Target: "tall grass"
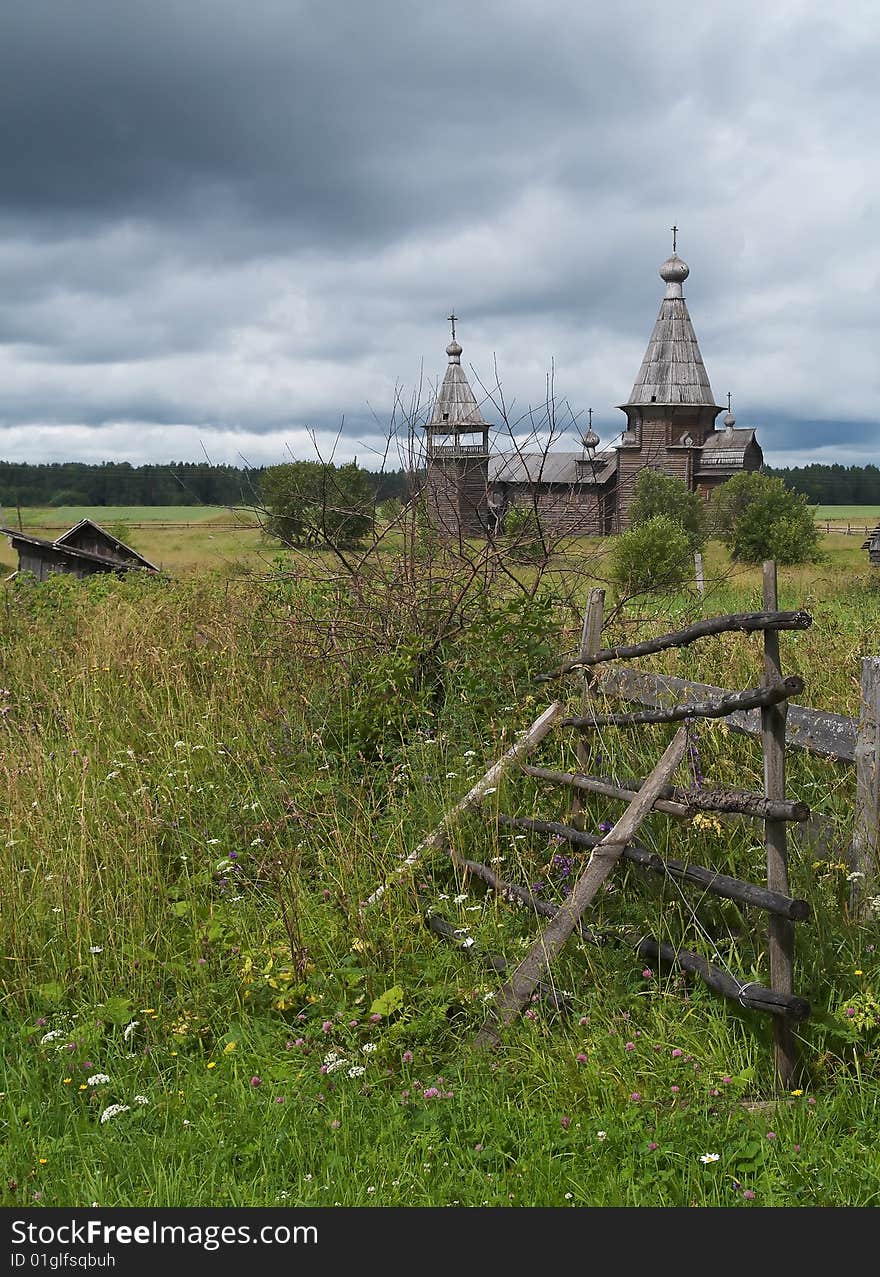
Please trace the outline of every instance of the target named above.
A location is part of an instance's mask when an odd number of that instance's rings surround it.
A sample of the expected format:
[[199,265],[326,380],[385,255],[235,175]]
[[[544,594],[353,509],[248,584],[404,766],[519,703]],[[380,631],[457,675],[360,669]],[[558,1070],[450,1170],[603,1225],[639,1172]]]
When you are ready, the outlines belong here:
[[[815,1016],[802,1027],[803,1095],[774,1096],[769,1023],[668,972],[644,971],[620,937],[630,927],[703,951],[746,981],[767,981],[765,920],[632,870],[619,872],[593,914],[604,945],[573,944],[551,978],[571,994],[562,1016],[539,1002],[508,1034],[499,1057],[474,1056],[469,1047],[499,976],[427,932],[425,911],[437,909],[483,950],[515,960],[536,933],[535,919],[467,886],[442,856],[399,880],[372,910],[359,906],[547,702],[530,677],[578,645],[578,626],[569,600],[557,605],[552,587],[530,602],[494,597],[414,680],[412,636],[394,631],[393,609],[381,644],[365,633],[360,651],[333,659],[333,636],[319,622],[336,614],[338,594],[303,579],[202,576],[176,580],[53,580],[7,590],[0,612],[3,665],[0,705],[0,875],[3,1200],[10,1203],[193,1204],[866,1204],[878,1201],[878,1160],[867,1135],[876,1126],[878,925],[849,919],[846,857],[854,786],[852,769],[792,753],[790,791],[828,818],[831,841],[792,833],[792,892],[811,900],[814,918],[799,927],[795,989],[813,1001]],[[806,678],[805,702],[852,715],[858,706],[858,655],[874,650],[880,600],[861,571],[826,568],[783,577],[782,606],[811,606],[814,629],[782,638],[784,668]],[[471,816],[454,831],[455,846],[558,901],[580,862],[566,849]],[[761,881],[761,829],[745,820],[695,828],[653,815],[640,838],[661,852]],[[703,605],[687,594],[630,607],[613,622],[610,637],[657,631],[668,619],[759,605],[757,574],[736,577],[717,556]],[[760,638],[730,635],[654,659],[653,666],[727,686],[753,685],[760,676]],[[713,725],[696,734],[702,770],[714,780],[761,788],[759,746]],[[601,733],[594,770],[644,776],[669,738],[663,727]],[[567,798],[525,778],[510,777],[493,797],[500,810],[564,817]],[[571,767],[574,744],[558,732],[542,749],[541,762]],[[621,809],[591,798],[584,815],[589,829]]]

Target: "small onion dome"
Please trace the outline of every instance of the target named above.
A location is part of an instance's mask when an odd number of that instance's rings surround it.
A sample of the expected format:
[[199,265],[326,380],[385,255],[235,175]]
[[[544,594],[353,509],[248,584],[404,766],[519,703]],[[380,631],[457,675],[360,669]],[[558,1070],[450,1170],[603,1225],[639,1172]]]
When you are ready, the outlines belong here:
[[599,436],[594,431],[590,430],[582,438],[582,443],[585,449],[594,449],[599,443]]
[[659,272],[661,278],[667,283],[673,283],[682,284],[689,274],[689,266],[674,253],[661,266]]
[[462,353],[462,346],[453,338],[446,348],[447,355],[451,358],[459,358]]
[[735,424],[735,418],[729,410],[723,419],[724,427],[731,430]]

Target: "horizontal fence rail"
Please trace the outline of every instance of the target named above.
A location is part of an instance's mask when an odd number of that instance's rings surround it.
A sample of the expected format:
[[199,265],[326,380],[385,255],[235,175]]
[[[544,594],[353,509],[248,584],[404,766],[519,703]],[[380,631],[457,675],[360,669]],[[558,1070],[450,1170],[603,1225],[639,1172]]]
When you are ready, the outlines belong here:
[[[593,690],[608,697],[658,709],[719,698],[730,694],[729,690],[669,675],[649,673],[628,667],[604,669],[597,677]],[[856,722],[853,718],[791,704],[788,708],[787,729],[787,744],[810,753],[848,763],[856,760]],[[761,737],[760,710],[734,712],[725,719],[726,725],[733,731],[753,737]]]

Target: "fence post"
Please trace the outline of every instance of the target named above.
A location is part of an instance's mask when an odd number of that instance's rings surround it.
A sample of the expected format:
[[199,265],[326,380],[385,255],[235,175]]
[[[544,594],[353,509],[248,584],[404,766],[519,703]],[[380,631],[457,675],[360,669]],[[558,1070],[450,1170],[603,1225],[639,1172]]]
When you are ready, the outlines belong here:
[[876,892],[880,873],[880,657],[862,657],[861,668],[861,707],[856,736],[855,754],[856,780],[855,822],[851,856],[852,871],[863,876],[852,879],[851,910],[854,917],[864,916],[867,896]]
[[703,565],[703,557],[701,551],[696,551],[694,555],[696,584],[697,590],[702,598],[705,593],[705,589]]
[[[585,612],[579,658],[582,660],[600,649],[604,612],[605,590],[600,588],[595,588],[590,591]],[[581,703],[581,717],[587,716],[591,692],[591,686],[596,676],[594,671],[588,666],[583,669],[584,682]],[[577,767],[581,771],[586,771],[590,752],[583,733],[579,733],[576,748]],[[576,789],[572,797],[571,810],[572,822],[577,826],[578,818],[583,806],[583,800]]]
[[[787,704],[784,702],[761,709],[764,788],[766,798],[784,800],[786,784],[785,752]],[[768,923],[770,971],[770,986],[778,992],[791,995],[793,991],[794,926],[788,919],[771,915]],[[787,837],[785,821],[765,820],[765,841],[768,889],[789,895],[787,860]],[[790,1025],[785,1017],[775,1017],[773,1026],[777,1085],[789,1090],[794,1079],[797,1062],[795,1042]],[[764,630],[764,685],[769,686],[782,681],[778,631]],[[763,604],[766,611],[777,611],[777,574],[774,560],[763,563]]]

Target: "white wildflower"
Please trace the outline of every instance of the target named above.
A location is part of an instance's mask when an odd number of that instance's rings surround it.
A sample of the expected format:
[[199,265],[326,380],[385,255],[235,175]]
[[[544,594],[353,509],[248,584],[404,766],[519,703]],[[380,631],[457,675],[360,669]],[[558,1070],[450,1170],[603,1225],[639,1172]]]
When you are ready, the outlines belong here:
[[103,952],[103,946],[90,946],[89,950],[90,954],[99,954]]
[[466,893],[462,893],[454,897],[453,902],[455,904],[460,904],[464,902],[468,897]]
[[348,1071],[348,1077],[353,1078],[358,1077],[364,1074],[365,1070],[364,1066],[359,1066],[357,1065],[352,1067]]
[[497,791],[497,786],[490,786],[483,790],[484,797],[493,794]]
[[135,1019],[126,1026],[123,1032],[123,1037],[125,1041],[129,1041],[133,1033],[135,1028],[139,1026],[140,1022]]
[[447,772],[445,778],[448,779],[457,778],[458,773],[454,772]]
[[100,1121],[102,1124],[108,1121],[122,1112],[129,1111],[130,1105],[114,1104],[104,1109],[100,1117]]
[[120,773],[117,769],[108,773],[105,779],[109,781],[119,777]]
[[338,1059],[326,1066],[326,1073],[329,1074],[343,1067],[348,1064],[348,1061],[344,1059]]
[[42,1036],[40,1040],[40,1045],[42,1045],[55,1040],[63,1035],[63,1029],[57,1029],[55,1030],[51,1030]]
[[109,1083],[111,1079],[108,1074],[98,1073],[87,1078],[87,1085],[91,1086],[95,1086]]
[[472,750],[469,750],[464,752],[464,757],[471,758],[476,756],[476,751]]
[[136,1095],[132,1098],[134,1102],[140,1105],[148,1105],[149,1101],[148,1097],[141,1095]]
[[63,911],[61,907],[53,907],[52,912],[58,914],[59,914]]
[[701,1155],[699,1160],[704,1164],[712,1163],[720,1160],[720,1155],[716,1153],[706,1153]]
[[371,1042],[368,1042],[363,1045],[361,1049],[363,1054],[368,1054],[373,1053],[377,1049],[376,1044]]
[[186,742],[182,740],[174,741],[174,748],[177,749],[186,748]]
[[221,840],[216,838],[212,838],[207,841],[207,845],[211,846],[215,845],[219,845]]
[[324,1056],[323,1063],[326,1067],[340,1059],[338,1053],[334,1051],[330,1051]]
[[865,878],[865,873],[858,871],[854,871],[846,875],[846,881],[851,883]]
[[258,836],[252,840],[250,844],[251,847],[255,847],[259,846],[263,844],[263,839]]
[[596,1138],[600,1141],[604,1141],[607,1137],[607,1133],[603,1129],[597,1132]]

